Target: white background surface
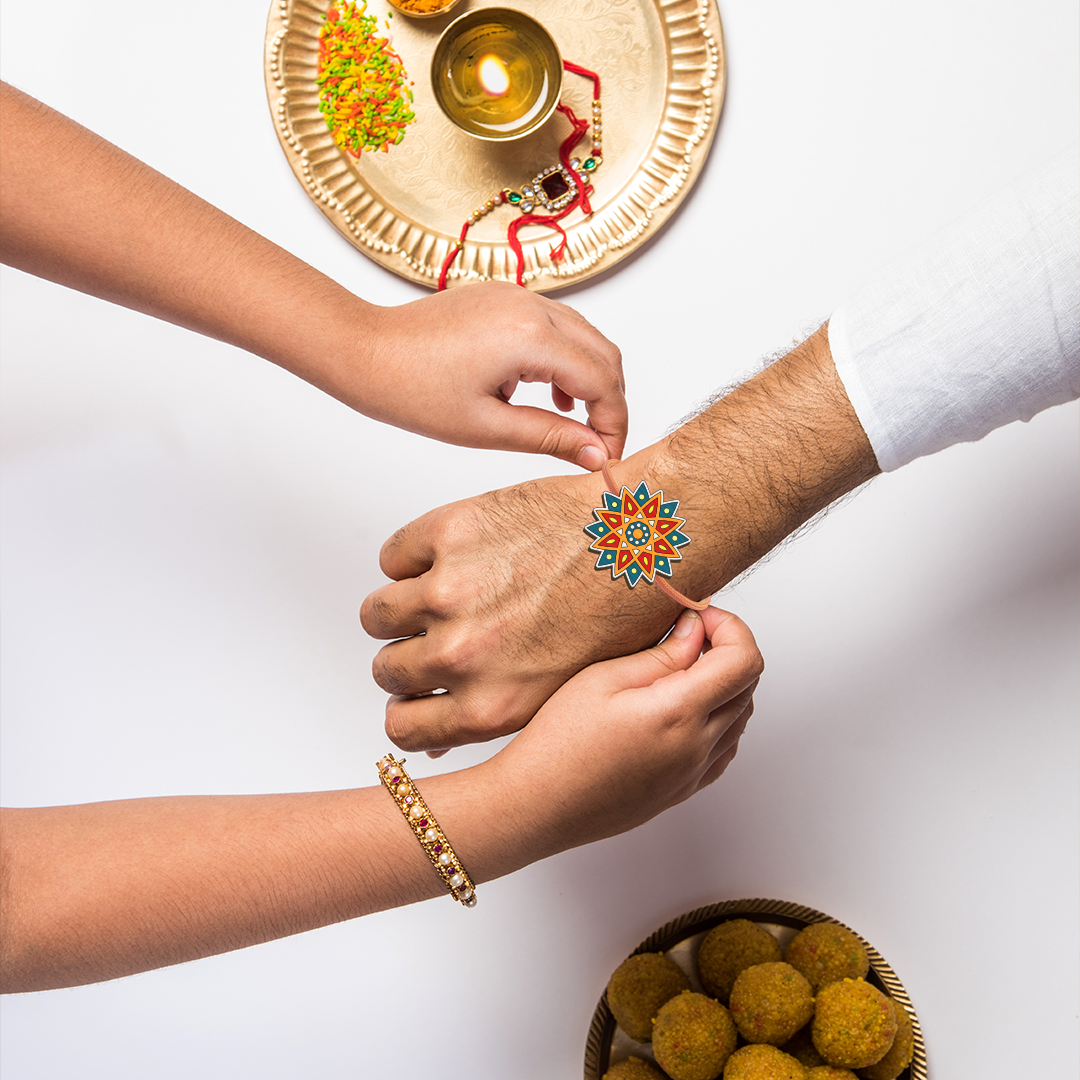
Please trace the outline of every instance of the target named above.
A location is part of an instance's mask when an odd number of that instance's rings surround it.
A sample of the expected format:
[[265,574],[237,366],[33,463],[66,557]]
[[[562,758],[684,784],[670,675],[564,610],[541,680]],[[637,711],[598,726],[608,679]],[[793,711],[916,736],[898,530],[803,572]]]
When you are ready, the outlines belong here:
[[[392,1075],[548,1079],[581,1076],[587,1025],[610,972],[650,931],[686,910],[723,899],[763,896],[810,904],[850,924],[882,951],[912,995],[923,1026],[936,1077],[1077,1076],[1078,737],[1077,618],[1077,409],[1071,404],[882,478],[723,599],[754,628],[769,666],[737,763],[711,790],[629,835],[552,859],[485,888],[473,913],[442,899],[238,953],[103,985],[4,1000],[0,1064],[5,1078],[347,1078]],[[544,460],[440,447],[372,423],[259,359],[7,269],[3,273],[3,801],[18,806],[167,794],[327,789],[373,782],[372,763],[390,747],[381,730],[383,697],[368,676],[375,650],[355,618],[361,598],[380,583],[377,548],[394,528],[436,504],[561,468]],[[661,236],[618,269],[561,295],[624,347],[635,449],[652,441],[715,388],[735,381],[825,316],[879,265],[1077,136],[1078,12],[1073,0],[915,0],[900,7],[843,0],[723,0],[730,87],[712,155],[696,189]],[[284,162],[266,106],[261,67],[266,0],[158,6],[0,1],[3,77],[92,127],[373,301],[397,304],[421,293],[354,251],[316,212]],[[488,746],[410,762],[419,776],[486,757]],[[1040,1007],[1021,1021],[1017,1002],[1032,992]]]

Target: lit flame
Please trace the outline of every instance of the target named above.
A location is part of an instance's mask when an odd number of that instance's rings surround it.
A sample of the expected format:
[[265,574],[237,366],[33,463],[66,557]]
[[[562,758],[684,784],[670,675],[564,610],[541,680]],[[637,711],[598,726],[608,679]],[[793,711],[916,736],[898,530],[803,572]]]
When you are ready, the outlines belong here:
[[491,97],[502,97],[507,93],[510,87],[510,74],[507,65],[499,56],[492,54],[486,54],[478,60],[476,67],[476,75],[478,83],[485,94]]

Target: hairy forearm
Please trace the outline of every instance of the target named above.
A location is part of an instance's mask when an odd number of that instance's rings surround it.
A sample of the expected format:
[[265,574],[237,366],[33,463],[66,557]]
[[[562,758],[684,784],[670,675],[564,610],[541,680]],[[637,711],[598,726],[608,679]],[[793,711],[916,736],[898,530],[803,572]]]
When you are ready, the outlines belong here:
[[[21,992],[87,984],[226,952],[447,893],[392,799],[380,786],[350,791],[250,796],[171,797],[0,811],[2,886],[0,897],[0,970],[3,992]],[[491,880],[550,852],[550,835],[519,813],[512,831],[505,817],[478,813],[477,791],[491,791],[495,770],[486,765],[423,780],[422,791],[475,882]]]
[[[372,669],[377,683],[395,698],[388,704],[386,730],[396,745],[409,750],[443,749],[521,729],[560,684],[592,661],[634,652],[661,640],[676,620],[680,603],[644,580],[633,589],[601,568],[582,531],[603,499],[603,480],[595,476],[548,477],[436,510],[400,530],[384,544],[380,564],[393,582],[369,596],[361,609],[362,625],[374,636],[391,642],[376,656]],[[879,471],[872,449],[835,371],[824,329],[663,440],[610,467],[614,482],[635,491],[640,483],[677,501],[692,541],[673,564],[672,587],[695,601],[715,593],[825,507]],[[448,693],[424,697],[437,687]]]
[[825,326],[787,355],[723,397],[667,437],[615,470],[615,477],[635,468],[669,497],[677,497],[693,541],[675,572],[675,585],[693,597],[714,592],[748,568],[815,515],[880,472],[876,458],[833,365]]
[[346,370],[340,361],[360,341],[374,308],[324,275],[161,174],[71,120],[6,84],[0,84],[0,258],[14,267],[227,342],[275,362],[354,406],[366,396],[355,384],[359,369]]

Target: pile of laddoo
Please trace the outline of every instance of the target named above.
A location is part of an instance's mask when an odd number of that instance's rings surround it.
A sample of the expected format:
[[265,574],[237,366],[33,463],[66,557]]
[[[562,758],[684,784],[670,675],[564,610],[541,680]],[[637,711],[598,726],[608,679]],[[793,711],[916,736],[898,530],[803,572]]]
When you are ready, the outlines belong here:
[[705,993],[693,992],[687,973],[661,952],[631,955],[612,975],[606,991],[608,1005],[618,1025],[634,1041],[651,1044],[656,1064],[633,1056],[610,1066],[601,1080],[815,1080],[896,1080],[911,1062],[915,1045],[911,1019],[905,1008],[866,981],[870,962],[860,938],[837,923],[812,923],[797,933],[784,952],[774,935],[749,919],[732,919],[716,925],[702,940],[696,956],[697,975]]

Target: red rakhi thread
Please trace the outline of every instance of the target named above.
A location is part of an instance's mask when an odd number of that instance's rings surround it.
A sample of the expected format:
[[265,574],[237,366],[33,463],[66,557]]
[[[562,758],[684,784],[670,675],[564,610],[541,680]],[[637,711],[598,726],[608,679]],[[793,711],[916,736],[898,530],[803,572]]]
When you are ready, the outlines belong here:
[[[589,122],[576,116],[572,109],[560,102],[556,108],[571,122],[572,130],[560,146],[559,158],[564,176],[573,177],[575,193],[570,201],[555,214],[535,214],[527,211],[509,225],[507,235],[508,243],[516,258],[516,284],[524,286],[524,255],[518,232],[524,225],[548,225],[560,234],[560,243],[550,251],[552,262],[560,262],[565,254],[568,238],[565,230],[558,222],[580,206],[585,216],[592,213],[590,198],[594,188],[586,180],[584,174],[598,167],[601,161],[600,127],[600,77],[591,71],[564,59],[563,64],[565,70],[593,81],[594,142],[593,154],[580,169],[573,166],[570,156],[589,128]],[[521,195],[504,188],[466,219],[456,243],[443,262],[438,281],[438,291],[446,290],[449,270],[464,244],[469,227],[499,204],[521,202]]]
[[[684,607],[699,611],[704,611],[710,606],[711,596],[699,602],[690,599],[674,588],[658,573],[654,576],[653,581],[663,592],[679,604]],[[615,459],[609,459],[604,462],[601,468],[602,475],[609,492],[617,498],[620,494],[621,488],[616,485],[609,470],[610,465],[617,463]]]

